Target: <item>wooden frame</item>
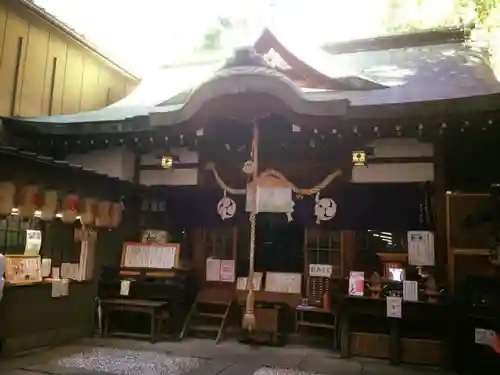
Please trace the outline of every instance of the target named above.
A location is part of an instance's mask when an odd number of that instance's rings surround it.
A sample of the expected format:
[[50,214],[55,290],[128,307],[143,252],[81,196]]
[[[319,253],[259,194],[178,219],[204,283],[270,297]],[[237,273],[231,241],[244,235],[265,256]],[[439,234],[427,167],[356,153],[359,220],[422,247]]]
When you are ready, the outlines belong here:
[[[338,280],[342,278],[344,274],[344,256],[343,252],[344,244],[343,231],[336,231],[318,227],[314,227],[310,228],[304,228],[304,272],[303,285],[305,288],[305,295],[308,300],[312,298],[310,292],[312,279],[309,275],[309,265],[314,263],[310,261],[310,251],[321,251],[328,252],[329,263],[332,267],[332,276],[329,278],[323,278],[315,277],[320,284],[327,284],[326,286],[322,285],[319,289],[324,289],[325,292],[329,290],[329,286],[330,280]],[[322,235],[321,232],[325,233],[326,235],[331,236],[331,232],[335,232],[339,234],[339,248],[335,249],[330,247],[326,248],[321,248],[320,246],[318,237]],[[308,233],[312,231],[316,232],[316,247],[310,247]],[[338,263],[334,264],[332,252],[338,252]],[[319,301],[312,301],[316,303]]]
[[448,287],[451,292],[454,292],[456,279],[456,256],[462,256],[489,257],[490,251],[485,248],[462,248],[454,245],[452,239],[453,221],[452,214],[452,200],[454,197],[485,198],[489,195],[485,193],[459,193],[447,192],[445,195],[446,230],[446,238],[447,260],[448,270],[447,268],[448,280]]
[[[124,242],[123,244],[121,258],[120,267],[126,267],[125,265],[126,251],[129,246],[154,247],[170,248],[175,247],[175,253],[174,266],[170,269],[175,269],[179,266],[180,248],[180,244],[176,243],[158,244],[148,244],[137,242]],[[143,268],[152,268],[150,267],[141,267]]]

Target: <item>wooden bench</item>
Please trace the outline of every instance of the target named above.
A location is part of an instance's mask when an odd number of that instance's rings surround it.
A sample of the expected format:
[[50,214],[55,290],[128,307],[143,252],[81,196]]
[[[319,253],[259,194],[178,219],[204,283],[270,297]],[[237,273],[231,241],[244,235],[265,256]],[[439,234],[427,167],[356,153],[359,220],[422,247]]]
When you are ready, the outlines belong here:
[[[148,338],[152,343],[156,342],[162,331],[164,322],[168,316],[168,312],[167,309],[168,303],[163,301],[154,301],[134,299],[118,299],[105,299],[101,300],[101,304],[104,321],[104,336],[112,335],[135,338]],[[148,314],[151,320],[151,328],[149,334],[144,334],[128,332],[109,332],[110,314],[112,312],[117,312],[117,311],[141,313]]]

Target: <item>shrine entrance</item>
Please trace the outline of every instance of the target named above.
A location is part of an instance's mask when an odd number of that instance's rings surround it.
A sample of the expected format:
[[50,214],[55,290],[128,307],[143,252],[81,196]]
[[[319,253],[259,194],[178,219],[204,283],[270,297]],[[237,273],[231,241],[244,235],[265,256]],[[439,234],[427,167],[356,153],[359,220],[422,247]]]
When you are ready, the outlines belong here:
[[293,221],[289,222],[284,214],[274,213],[260,213],[257,218],[256,237],[255,271],[264,273],[269,271],[274,272],[301,273],[303,269],[304,226]]

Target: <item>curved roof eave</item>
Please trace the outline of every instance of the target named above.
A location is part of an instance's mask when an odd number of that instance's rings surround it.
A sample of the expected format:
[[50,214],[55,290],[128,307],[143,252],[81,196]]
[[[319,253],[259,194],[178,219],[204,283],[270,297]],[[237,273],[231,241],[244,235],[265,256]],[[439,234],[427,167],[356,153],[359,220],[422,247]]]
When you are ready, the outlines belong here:
[[296,114],[303,115],[336,117],[340,117],[346,114],[350,101],[346,98],[328,98],[324,100],[310,100],[289,78],[278,72],[268,68],[256,66],[242,66],[219,71],[215,75],[192,92],[183,106],[179,111],[163,111],[150,113],[151,126],[166,126],[187,121],[193,117],[195,113],[201,109],[204,104],[218,97],[232,95],[249,93],[266,94],[276,97],[284,102],[287,107]]

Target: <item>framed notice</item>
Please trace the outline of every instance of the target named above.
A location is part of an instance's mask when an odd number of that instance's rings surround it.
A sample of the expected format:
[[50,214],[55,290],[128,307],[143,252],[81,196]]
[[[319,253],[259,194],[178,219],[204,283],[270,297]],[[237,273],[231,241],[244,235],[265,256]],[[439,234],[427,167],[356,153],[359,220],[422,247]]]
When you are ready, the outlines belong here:
[[41,257],[37,255],[5,255],[5,282],[11,284],[28,284],[42,281],[41,260]]
[[298,273],[267,272],[266,277],[265,290],[271,292],[285,293],[300,294],[302,287],[302,274]]
[[121,267],[168,269],[176,268],[178,264],[180,252],[180,245],[172,243],[166,244],[148,244],[128,242],[124,244],[122,252]]

